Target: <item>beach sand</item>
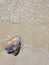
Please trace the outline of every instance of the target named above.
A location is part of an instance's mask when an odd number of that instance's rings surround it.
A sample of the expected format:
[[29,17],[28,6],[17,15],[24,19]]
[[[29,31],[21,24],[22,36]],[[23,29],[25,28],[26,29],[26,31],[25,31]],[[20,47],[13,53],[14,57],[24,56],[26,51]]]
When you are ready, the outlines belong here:
[[[0,0],[0,49],[3,49],[0,53],[0,65],[17,65],[15,64],[20,65],[48,65],[49,63],[49,12],[48,14],[49,10],[49,1],[47,0],[44,1],[44,0],[39,1],[41,0]],[[10,55],[8,55],[4,49],[3,48],[4,44],[8,42],[11,38],[16,37],[14,36],[19,35],[21,38],[22,47],[19,55],[15,57],[16,56]],[[25,44],[25,48],[24,46]]]

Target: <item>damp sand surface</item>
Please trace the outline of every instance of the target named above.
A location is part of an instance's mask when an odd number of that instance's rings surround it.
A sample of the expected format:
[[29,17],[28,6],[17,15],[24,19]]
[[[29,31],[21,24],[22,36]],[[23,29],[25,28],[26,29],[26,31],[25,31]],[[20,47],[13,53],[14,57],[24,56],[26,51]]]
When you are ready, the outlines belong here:
[[[17,65],[15,64],[21,65],[19,64],[24,65],[33,65],[31,64],[36,65],[45,65],[49,64],[49,54],[48,56],[49,52],[47,51],[48,49],[47,45],[49,45],[48,40],[49,36],[48,35],[47,29],[49,32],[47,24],[45,27],[43,27],[45,24],[36,23],[34,24],[22,23],[24,24],[14,24],[10,22],[6,22],[8,23],[4,22],[2,23],[1,21],[0,26],[0,30],[1,28],[0,35],[0,39],[1,37],[0,42],[1,42],[0,45],[1,47],[0,48],[3,48],[4,44],[8,42],[11,38],[17,35],[21,36],[21,42],[22,40],[21,44],[22,42],[22,47],[20,52],[18,56],[15,56],[7,54],[8,53],[4,50],[5,49],[1,50],[0,55],[0,59],[1,57],[0,62],[1,60],[0,65],[2,65],[3,62],[5,65]],[[45,52],[45,48],[47,48],[46,53]],[[42,48],[44,51],[41,51]]]
[[[49,1],[47,0],[0,0],[0,65],[17,65],[15,64],[20,65],[49,65],[49,12],[48,14],[49,10]],[[7,53],[4,49],[4,44],[7,44],[5,43],[10,42],[8,41],[17,35],[19,35],[21,38],[21,46],[22,44],[21,50],[19,55],[15,57],[15,56],[7,54]]]

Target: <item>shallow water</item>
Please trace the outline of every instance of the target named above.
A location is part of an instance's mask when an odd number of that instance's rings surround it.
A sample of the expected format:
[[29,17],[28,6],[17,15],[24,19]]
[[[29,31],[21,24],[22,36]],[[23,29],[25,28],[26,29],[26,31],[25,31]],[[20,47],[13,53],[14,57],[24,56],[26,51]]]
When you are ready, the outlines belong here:
[[[49,29],[47,23],[46,25],[44,24],[39,23],[31,24],[26,23],[20,24],[14,24],[10,22],[4,22],[2,23],[1,21],[0,26],[0,31],[1,29],[0,34],[0,41],[2,42],[6,42],[6,40],[8,40],[13,37],[17,35],[20,35],[22,39],[22,44],[29,44],[33,46],[33,47],[37,49],[40,48],[45,48],[49,43],[49,35],[48,37],[49,33]],[[5,27],[5,25],[6,25],[6,26]]]
[[[17,35],[21,36],[22,42],[22,46],[23,48],[24,44],[30,44],[28,45],[32,46],[33,49],[35,49],[35,51],[40,49],[41,50],[42,50],[48,54],[49,54],[49,12],[48,14],[49,10],[49,1],[47,0],[40,0],[42,1],[38,0],[3,0],[5,1],[1,0],[3,1],[0,0],[0,48],[4,48],[1,46],[3,45],[9,41],[9,40]],[[37,65],[38,65],[38,61],[37,60]],[[44,63],[43,65],[45,65]]]

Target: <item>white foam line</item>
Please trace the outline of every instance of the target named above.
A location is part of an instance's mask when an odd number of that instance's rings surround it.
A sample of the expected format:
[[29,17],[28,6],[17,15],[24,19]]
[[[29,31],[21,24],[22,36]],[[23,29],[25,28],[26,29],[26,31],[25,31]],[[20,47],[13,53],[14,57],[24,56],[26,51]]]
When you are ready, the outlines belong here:
[[37,50],[33,52],[35,53],[37,52],[41,52],[44,53],[49,59],[49,54],[46,50],[40,49]]
[[32,46],[28,44],[24,44],[22,47],[22,49],[27,48],[31,49],[32,50],[36,50],[34,49],[33,48]]
[[[48,56],[49,59],[49,54],[46,50],[42,49],[37,49],[39,50],[34,49],[31,45],[27,44],[24,44],[22,47],[22,51],[24,48],[28,48],[32,50],[33,52],[34,50],[34,53],[38,52],[42,52],[43,53],[47,56]],[[5,39],[4,41],[0,41],[0,42],[4,42],[9,39]],[[0,49],[1,52],[3,49]]]
[[38,52],[42,52],[43,53],[49,58],[49,54],[46,50],[40,49],[37,50],[32,47],[32,46],[28,44],[24,44],[22,47],[22,49],[27,48],[32,49],[30,50],[34,51],[34,53]]
[[49,53],[45,50],[41,49],[40,51],[44,52],[49,58]]

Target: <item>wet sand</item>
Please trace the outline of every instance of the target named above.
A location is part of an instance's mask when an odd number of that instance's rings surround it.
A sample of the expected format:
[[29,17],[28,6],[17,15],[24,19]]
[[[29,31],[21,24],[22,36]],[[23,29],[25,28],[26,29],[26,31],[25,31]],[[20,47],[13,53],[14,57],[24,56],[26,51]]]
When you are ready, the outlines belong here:
[[49,25],[45,24],[41,23],[43,24],[39,23],[30,24],[26,23],[18,24],[14,24],[10,22],[4,22],[2,23],[1,21],[0,26],[0,31],[1,29],[0,34],[0,41],[2,42],[6,42],[6,40],[8,40],[17,35],[20,35],[22,39],[22,44],[29,44],[34,48],[38,49],[41,48],[45,48],[48,44],[49,46],[49,27],[48,29]]
[[[24,65],[48,65],[49,63],[49,12],[48,14],[49,10],[49,1],[47,0],[43,1],[45,0],[40,0],[42,1],[38,0],[37,1],[35,0],[30,0],[32,1],[28,0],[20,0],[18,1],[14,0],[16,1],[12,0],[13,1],[9,0],[4,1],[2,0],[3,1],[0,0],[0,6],[1,4],[0,9],[0,49],[2,49],[5,43],[7,43],[9,40],[17,35],[21,36],[22,47],[19,55],[15,57],[12,55],[8,55],[4,49],[0,52],[0,65],[3,65],[4,62],[5,65],[9,64],[7,65],[17,65],[15,64],[21,65],[19,64]],[[25,48],[24,46],[25,44]],[[39,59],[40,57],[40,61]]]

